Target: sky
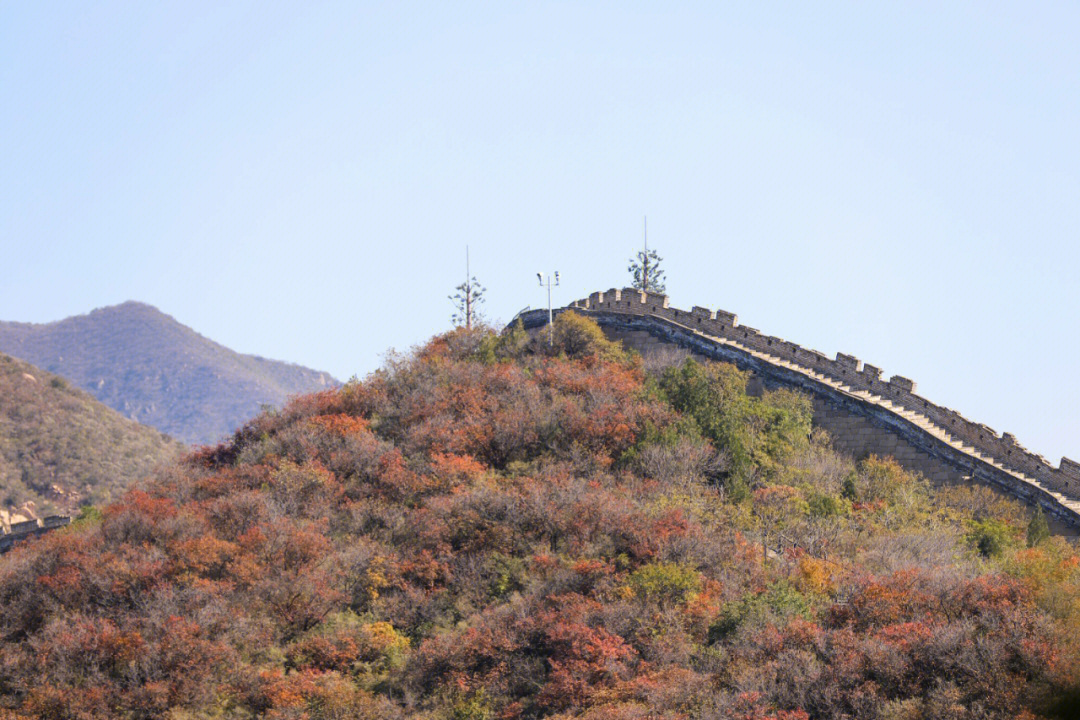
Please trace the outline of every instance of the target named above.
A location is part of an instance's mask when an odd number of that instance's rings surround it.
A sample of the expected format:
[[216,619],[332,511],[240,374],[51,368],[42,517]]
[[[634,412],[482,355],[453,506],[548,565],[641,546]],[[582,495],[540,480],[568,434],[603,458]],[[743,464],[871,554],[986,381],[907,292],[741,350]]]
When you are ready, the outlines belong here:
[[845,352],[916,381],[921,394],[1016,438],[1051,459],[1080,456],[1080,10],[1076,3],[356,2],[185,2],[0,3],[0,319],[43,323],[131,299],[147,302],[232,349],[308,365],[345,379],[375,370],[392,347],[403,352],[450,326],[452,288],[464,280],[466,244],[492,321],[508,321],[520,308],[547,304],[535,272],[560,270],[555,305],[628,283],[627,260],[641,245],[643,216],[667,273],[672,306],[721,308],[738,314],[741,323],[827,353]]

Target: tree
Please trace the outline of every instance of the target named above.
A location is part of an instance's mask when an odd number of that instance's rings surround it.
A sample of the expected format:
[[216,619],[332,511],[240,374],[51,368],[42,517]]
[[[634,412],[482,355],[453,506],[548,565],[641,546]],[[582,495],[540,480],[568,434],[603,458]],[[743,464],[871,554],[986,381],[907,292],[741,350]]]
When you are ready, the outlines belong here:
[[650,250],[647,245],[647,232],[643,248],[631,259],[627,270],[633,275],[632,286],[636,289],[652,292],[663,293],[665,289],[665,273],[660,267],[662,259],[655,250]]
[[1028,547],[1034,547],[1050,537],[1049,525],[1041,507],[1037,507],[1036,511],[1033,515],[1027,529],[1027,541]]
[[855,503],[858,499],[858,492],[856,482],[857,476],[855,472],[850,472],[842,482],[841,497]]
[[467,246],[466,251],[466,281],[455,287],[456,293],[448,298],[455,304],[456,309],[451,321],[458,326],[463,326],[467,329],[471,329],[474,323],[482,320],[482,316],[477,306],[484,302],[483,296],[486,289],[479,284],[475,276],[471,276],[469,269],[469,255]]
[[665,273],[660,267],[662,259],[655,250],[648,249],[646,244],[644,249],[636,253],[635,257],[631,259],[628,270],[633,276],[632,286],[636,289],[660,293],[665,292]]
[[486,289],[480,285],[474,276],[467,281],[455,287],[456,293],[448,298],[454,302],[456,309],[451,321],[456,325],[471,329],[473,324],[482,320],[482,315],[478,306],[484,302],[483,296]]

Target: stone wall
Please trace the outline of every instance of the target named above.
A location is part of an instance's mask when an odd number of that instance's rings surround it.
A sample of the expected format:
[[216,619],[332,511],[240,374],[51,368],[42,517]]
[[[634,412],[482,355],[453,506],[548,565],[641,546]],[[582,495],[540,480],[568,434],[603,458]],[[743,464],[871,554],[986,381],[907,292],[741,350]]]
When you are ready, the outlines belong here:
[[[1038,503],[1057,518],[1080,527],[1080,464],[1063,457],[1057,468],[1019,444],[1011,433],[1001,433],[917,395],[915,382],[897,374],[885,380],[881,369],[839,352],[834,358],[739,324],[735,314],[696,306],[688,311],[670,307],[666,295],[615,289],[573,303],[567,308],[594,317],[610,336],[640,350],[656,344],[674,343],[702,355],[731,362],[753,371],[768,384],[794,387],[810,393],[821,410],[817,422],[832,434],[837,447],[860,457],[871,452],[894,455],[903,464],[934,479],[965,477],[992,484],[1028,501]],[[547,311],[528,311],[519,316],[527,327],[539,327],[547,323]]]
[[39,520],[29,520],[21,522],[13,523],[5,527],[0,527],[0,554],[9,551],[17,542],[47,533],[57,528],[69,525],[71,521],[71,517],[61,516],[49,516]]

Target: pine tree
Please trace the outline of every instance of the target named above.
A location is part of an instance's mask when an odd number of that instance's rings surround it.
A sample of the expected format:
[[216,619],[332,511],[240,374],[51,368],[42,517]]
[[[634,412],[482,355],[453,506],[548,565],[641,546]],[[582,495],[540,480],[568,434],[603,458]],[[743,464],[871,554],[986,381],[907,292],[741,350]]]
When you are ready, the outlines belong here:
[[1050,536],[1050,532],[1047,520],[1043,512],[1041,507],[1038,507],[1032,517],[1027,529],[1027,543],[1029,547],[1033,547],[1041,543]]
[[857,501],[858,497],[856,482],[856,476],[854,472],[852,472],[843,480],[841,491],[841,497],[845,498],[853,502]]
[[456,310],[451,320],[457,326],[463,326],[467,329],[471,329],[475,323],[482,321],[483,317],[478,306],[484,302],[483,296],[486,289],[479,284],[475,276],[471,275],[470,271],[468,246],[466,246],[466,281],[455,287],[456,293],[448,297],[455,305]]
[[478,306],[484,302],[484,294],[486,289],[480,285],[475,277],[470,277],[468,281],[456,286],[456,293],[448,298],[455,303],[456,309],[451,321],[457,326],[463,326],[468,329],[472,328],[474,324],[482,321],[483,317]]
[[633,278],[632,285],[635,289],[659,293],[665,292],[665,273],[660,267],[662,259],[655,250],[650,250],[647,245],[647,232],[643,250],[637,252],[630,262],[628,269]]

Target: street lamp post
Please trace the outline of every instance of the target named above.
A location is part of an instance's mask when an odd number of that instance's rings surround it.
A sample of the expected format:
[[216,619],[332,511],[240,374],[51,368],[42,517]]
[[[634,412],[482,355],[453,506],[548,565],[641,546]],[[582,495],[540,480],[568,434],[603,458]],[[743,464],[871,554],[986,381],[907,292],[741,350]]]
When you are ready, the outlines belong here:
[[554,279],[554,286],[558,287],[560,278],[558,270],[552,273],[547,275],[541,272],[537,273],[538,280],[541,287],[546,287],[547,291],[549,318],[549,347],[553,346],[553,315],[551,295],[552,279]]

